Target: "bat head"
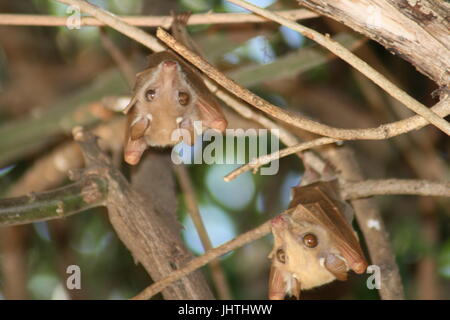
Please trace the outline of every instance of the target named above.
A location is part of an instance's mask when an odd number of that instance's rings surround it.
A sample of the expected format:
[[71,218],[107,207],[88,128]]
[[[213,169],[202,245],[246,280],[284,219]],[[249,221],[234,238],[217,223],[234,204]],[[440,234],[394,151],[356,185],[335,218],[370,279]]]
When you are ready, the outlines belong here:
[[198,119],[197,110],[195,107],[197,97],[196,93],[186,79],[185,75],[179,63],[175,60],[162,60],[158,65],[157,65],[138,74],[137,77],[134,95],[131,107],[134,107],[133,118],[130,124],[130,137],[133,139],[141,136],[145,136],[145,140],[149,146],[159,146],[163,147],[173,145],[179,142],[179,139],[175,140],[171,137],[173,133],[184,126],[193,119]]
[[298,204],[290,209],[287,213],[278,216],[272,220],[272,230],[274,237],[274,247],[269,256],[272,260],[271,272],[269,279],[269,299],[283,299],[287,295],[299,297],[301,290],[305,290],[320,286],[336,279],[341,280],[347,280],[347,272],[351,269],[357,273],[363,273],[367,266],[356,235],[346,218],[339,210],[332,210],[323,203],[317,201],[312,203]]
[[[208,100],[202,90],[210,94],[200,79],[183,63],[177,59],[174,55],[167,52],[153,54],[150,58],[150,67],[137,75],[133,98],[124,111],[128,116],[128,124],[125,151],[125,161],[131,164],[138,163],[147,146],[160,147],[172,146],[183,140],[190,145],[194,143],[196,134],[200,134],[204,125],[224,132],[227,124],[218,107],[212,105],[215,101]],[[195,128],[195,122],[202,120],[202,126]]]

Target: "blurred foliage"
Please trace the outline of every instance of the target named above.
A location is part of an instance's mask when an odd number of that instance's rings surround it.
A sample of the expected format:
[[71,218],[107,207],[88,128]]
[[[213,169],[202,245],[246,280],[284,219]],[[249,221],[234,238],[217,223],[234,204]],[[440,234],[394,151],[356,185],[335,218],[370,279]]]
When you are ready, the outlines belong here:
[[[97,28],[92,27],[74,31],[66,28],[8,27],[0,26],[0,127],[15,119],[21,118],[49,105],[57,99],[65,99],[73,92],[90,86],[91,81],[115,66],[111,59],[101,46]],[[67,255],[70,261],[80,266],[82,271],[82,289],[78,297],[89,299],[127,299],[145,288],[151,281],[142,267],[135,264],[130,254],[116,236],[108,221],[105,210],[99,208],[63,220],[67,246],[55,245],[59,240],[51,230],[59,227],[53,223],[38,223],[28,230],[26,252],[27,287],[31,298],[38,299],[64,298],[68,293],[64,291],[65,275],[58,268],[59,261]],[[237,165],[191,165],[189,169],[199,200],[200,210],[215,247],[263,222],[285,209],[289,202],[290,188],[298,184],[303,169],[297,158],[291,156],[280,161],[280,172],[274,176],[244,174],[231,183],[224,183],[222,177]],[[356,111],[369,123],[386,122],[376,111],[367,107],[369,103],[356,83],[349,67],[341,61],[333,60],[287,78],[255,84],[250,88],[256,93],[282,107],[307,114],[329,110],[332,115],[320,121],[327,123],[334,121],[346,123],[349,112]],[[431,244],[426,241],[423,230],[424,216],[417,197],[388,197],[378,199],[387,223],[409,299],[419,297],[418,267],[425,257],[431,257],[436,264],[436,275],[441,298],[450,298],[450,216],[448,200],[435,201],[431,213],[436,221],[434,232],[437,240]],[[241,30],[228,26],[199,26],[189,28],[209,59],[224,70],[235,71],[240,68],[267,64],[284,56],[315,45],[294,32],[271,24],[266,26],[246,27]],[[235,299],[262,299],[266,297],[269,261],[267,256],[271,249],[271,236],[267,237],[220,258]],[[398,152],[394,142],[388,141],[381,149],[374,148],[372,142],[353,144],[363,156],[363,166],[371,177],[407,176],[417,177],[403,155]],[[378,45],[370,43],[367,47],[396,75],[403,86],[422,101],[432,103],[429,93],[434,89],[434,85],[405,62],[391,55]],[[376,290],[368,290],[365,284],[366,276],[352,276],[348,282],[331,284],[304,294],[303,298],[378,299]],[[67,15],[67,7],[54,1],[28,0],[26,7],[20,2],[0,1],[1,12]],[[6,192],[45,150],[41,150],[0,169],[0,195],[5,196]],[[237,7],[220,0],[171,0],[180,9],[195,12],[242,12]],[[146,1],[92,0],[90,1],[119,15],[150,14]],[[142,67],[146,50],[112,30],[110,35],[138,69]],[[189,248],[197,255],[203,251],[180,194],[179,216],[185,228],[182,234]],[[431,127],[426,132],[448,168],[449,149],[442,136]],[[303,22],[323,32],[337,33],[343,29],[327,19],[315,19]],[[24,77],[30,77],[46,86],[48,94],[32,91],[33,87],[25,87],[24,97],[17,97],[17,90],[24,87]],[[277,3],[273,0],[254,0],[257,4],[277,9],[288,8],[286,1]],[[324,91],[332,98],[323,103],[319,98]],[[341,99],[348,110],[334,110]],[[0,273],[0,298],[5,276]],[[236,155],[242,160],[248,161],[248,153]],[[17,42],[6,40],[7,32],[9,37],[17,36]],[[350,119],[353,126],[359,126],[359,121]],[[16,96],[7,93],[15,90]]]

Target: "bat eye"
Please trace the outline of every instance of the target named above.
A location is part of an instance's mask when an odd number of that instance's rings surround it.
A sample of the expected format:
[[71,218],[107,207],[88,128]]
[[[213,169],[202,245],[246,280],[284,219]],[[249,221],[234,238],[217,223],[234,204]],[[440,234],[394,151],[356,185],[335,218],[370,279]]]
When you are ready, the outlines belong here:
[[182,106],[186,106],[189,102],[190,98],[190,95],[186,92],[179,92],[178,97],[179,102]]
[[145,94],[145,97],[147,101],[152,101],[154,99],[155,95],[155,90],[151,89],[149,90],[147,90]]
[[283,249],[278,249],[276,253],[276,258],[277,256],[278,261],[284,264],[286,261],[286,257],[285,253]]
[[313,234],[311,233],[307,233],[303,238],[303,242],[305,246],[309,248],[313,248],[317,246],[318,245],[318,241],[317,237]]

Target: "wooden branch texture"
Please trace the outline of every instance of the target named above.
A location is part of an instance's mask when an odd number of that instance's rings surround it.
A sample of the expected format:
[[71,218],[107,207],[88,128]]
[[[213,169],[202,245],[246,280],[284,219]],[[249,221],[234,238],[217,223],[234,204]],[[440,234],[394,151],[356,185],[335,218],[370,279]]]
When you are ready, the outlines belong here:
[[385,46],[388,50],[413,64],[417,69],[441,86],[450,85],[450,79],[450,21],[449,16],[450,4],[445,1],[423,0],[298,0],[299,4],[319,13],[341,22]]
[[[142,264],[154,281],[158,281],[178,269],[192,259],[192,254],[186,249],[179,235],[179,228],[174,215],[176,206],[173,202],[173,195],[166,193],[170,188],[170,180],[163,180],[168,182],[166,188],[161,184],[161,180],[153,179],[156,174],[164,174],[164,164],[156,157],[152,157],[153,162],[149,168],[141,168],[141,172],[147,174],[148,184],[154,184],[150,191],[155,192],[158,188],[163,189],[157,194],[153,194],[150,199],[146,195],[137,192],[130,185],[118,169],[112,166],[108,157],[100,151],[92,134],[85,132],[77,127],[74,131],[74,137],[81,146],[86,163],[86,173],[97,173],[108,179],[108,197],[106,201],[110,221],[121,240],[131,252],[135,260]],[[162,293],[165,299],[173,300],[184,299],[192,300],[201,299],[214,299],[205,279],[200,272],[197,271],[170,285]],[[157,170],[150,174],[151,167]],[[160,201],[153,201],[156,197]],[[142,182],[134,182],[138,185]]]

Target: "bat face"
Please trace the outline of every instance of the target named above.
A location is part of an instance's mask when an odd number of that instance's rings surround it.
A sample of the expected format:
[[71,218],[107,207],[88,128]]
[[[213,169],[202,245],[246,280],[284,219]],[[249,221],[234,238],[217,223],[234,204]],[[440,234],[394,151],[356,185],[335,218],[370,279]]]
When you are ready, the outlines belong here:
[[295,188],[295,193],[290,210],[286,213],[278,216],[272,220],[272,230],[274,237],[274,247],[269,256],[272,260],[271,273],[269,279],[269,299],[284,299],[285,295],[290,295],[298,298],[301,290],[307,290],[330,282],[336,279],[341,280],[347,280],[347,272],[351,269],[358,273],[363,273],[367,265],[355,234],[343,211],[344,204],[335,199],[331,188],[325,181],[307,186]]
[[150,58],[150,64],[149,68],[138,74],[134,90],[134,95],[130,103],[125,110],[128,114],[128,122],[124,154],[125,161],[131,164],[137,164],[147,146],[160,147],[174,146],[184,137],[186,143],[194,144],[196,131],[193,122],[202,120],[202,127],[210,127],[221,131],[225,130],[227,123],[221,112],[215,99],[211,94],[197,75],[174,55],[169,52],[155,53]]

